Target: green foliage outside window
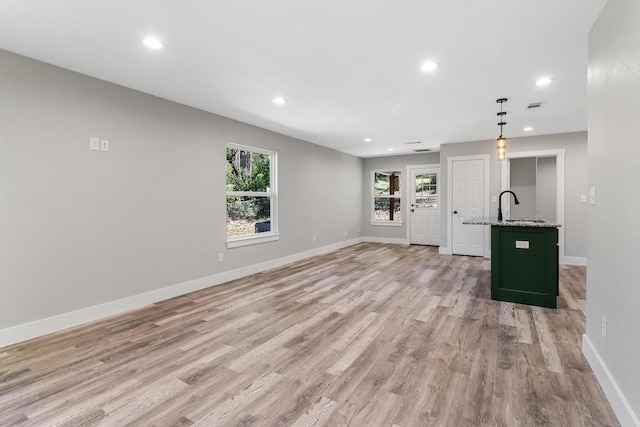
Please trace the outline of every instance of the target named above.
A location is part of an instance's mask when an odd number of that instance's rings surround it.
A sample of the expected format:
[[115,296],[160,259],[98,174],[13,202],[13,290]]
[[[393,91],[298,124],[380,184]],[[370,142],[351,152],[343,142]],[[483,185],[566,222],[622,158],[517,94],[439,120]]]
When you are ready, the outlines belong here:
[[[270,155],[226,147],[226,191],[233,192],[270,193]],[[245,195],[227,195],[227,221],[245,220],[252,221],[270,219],[270,197],[265,194],[256,194],[255,196]]]

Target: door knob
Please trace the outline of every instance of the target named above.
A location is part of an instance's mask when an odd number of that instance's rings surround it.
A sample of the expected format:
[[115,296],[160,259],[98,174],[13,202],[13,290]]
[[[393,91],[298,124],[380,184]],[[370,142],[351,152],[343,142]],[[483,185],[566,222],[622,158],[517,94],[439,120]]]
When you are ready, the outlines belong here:
[[457,210],[452,213],[456,214],[458,213],[458,212]]

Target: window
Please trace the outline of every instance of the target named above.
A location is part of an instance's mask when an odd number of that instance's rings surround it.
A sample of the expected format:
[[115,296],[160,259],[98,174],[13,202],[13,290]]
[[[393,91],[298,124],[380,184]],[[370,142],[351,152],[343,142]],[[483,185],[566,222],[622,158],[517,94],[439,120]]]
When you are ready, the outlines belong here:
[[415,207],[419,208],[434,209],[438,208],[437,201],[437,174],[435,173],[416,174],[416,182]]
[[402,225],[401,214],[401,201],[400,172],[396,171],[378,171],[372,173],[372,186],[373,192],[372,196],[373,204],[372,218],[371,225],[385,225],[398,226]]
[[226,219],[227,241],[228,247],[234,247],[274,240],[278,240],[276,216],[277,207],[276,202],[276,153],[264,150],[232,144],[228,144],[226,148]]

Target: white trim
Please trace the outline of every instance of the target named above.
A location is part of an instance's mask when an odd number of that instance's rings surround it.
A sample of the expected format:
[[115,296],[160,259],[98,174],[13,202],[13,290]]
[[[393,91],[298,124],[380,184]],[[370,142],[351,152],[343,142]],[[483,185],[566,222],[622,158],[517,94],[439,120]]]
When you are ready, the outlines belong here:
[[622,426],[633,426],[640,427],[640,420],[631,407],[626,398],[620,389],[608,368],[602,359],[588,336],[583,334],[582,350],[583,354],[591,367],[602,389],[619,421]]
[[[526,151],[520,152],[507,152],[505,161],[501,162],[501,191],[508,190],[508,183],[509,179],[508,172],[508,162],[513,158],[548,157],[556,157],[556,218],[555,222],[563,225],[558,229],[559,251],[559,264],[570,264],[565,258],[565,186],[565,149],[554,149],[552,150]],[[506,212],[508,212],[508,205]]]
[[226,143],[226,147],[237,149],[244,151],[248,151],[255,152],[261,154],[268,155],[272,155],[277,153],[276,151],[250,146],[229,142],[227,141]]
[[264,243],[274,241],[278,241],[280,238],[280,234],[276,233],[261,233],[253,235],[247,236],[243,236],[236,238],[228,239],[226,243],[227,248],[233,248],[246,246],[251,245]]
[[[248,152],[253,152],[264,155],[268,155],[270,159],[270,186],[267,192],[228,191],[226,191],[226,197],[233,196],[246,196],[269,197],[270,205],[270,231],[267,236],[262,236],[248,235],[237,237],[227,238],[227,247],[232,248],[262,243],[279,240],[278,205],[278,153],[275,151],[226,142],[225,153],[227,148],[236,149]],[[225,211],[225,218],[228,216]],[[225,187],[226,185],[226,177],[225,179]]]
[[[441,180],[442,176],[441,171],[441,165],[439,164],[415,165],[406,165],[406,178],[405,183],[407,190],[407,195],[404,207],[406,214],[407,212],[406,221],[407,222],[406,239],[411,243],[411,228],[412,224],[411,217],[409,214],[411,211],[410,205],[412,199],[413,201],[414,194],[410,194],[412,188],[412,170],[417,169],[437,169],[437,175],[438,179],[437,186],[437,204],[440,217],[441,207],[441,192],[442,184]],[[438,229],[439,236],[438,241],[439,244],[441,239],[440,226],[439,224]]]
[[440,246],[439,249],[439,254],[444,255],[452,255],[452,252],[450,248],[448,247],[444,247]]
[[587,258],[585,257],[579,257],[565,256],[564,258],[564,262],[560,262],[560,264],[568,265],[583,266],[587,266]]
[[61,314],[10,327],[0,330],[0,347],[4,347],[76,326],[108,317],[141,308],[148,305],[220,284],[263,271],[279,267],[287,264],[323,254],[362,242],[362,237],[344,241],[277,259],[224,272],[143,293]]
[[370,225],[375,226],[382,226],[399,227],[403,226],[403,222],[399,221],[370,221]]
[[[483,160],[484,178],[484,216],[490,216],[490,156],[489,154],[480,154],[478,155],[455,156],[447,157],[447,210],[446,214],[447,234],[447,243],[451,249],[449,250],[451,254],[453,245],[452,240],[452,219],[451,215],[452,211],[452,187],[453,183],[452,168],[453,161],[476,160]],[[483,226],[483,238],[484,242],[483,257],[490,257],[490,226]]]
[[409,245],[410,244],[408,239],[396,238],[374,237],[364,237],[363,240],[364,242],[377,243],[390,244],[394,244]]

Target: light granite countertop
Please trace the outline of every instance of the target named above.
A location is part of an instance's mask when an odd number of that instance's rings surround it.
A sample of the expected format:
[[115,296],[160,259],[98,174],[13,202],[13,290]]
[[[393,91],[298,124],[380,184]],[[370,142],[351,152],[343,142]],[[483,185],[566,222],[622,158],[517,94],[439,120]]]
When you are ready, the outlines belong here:
[[549,228],[557,228],[561,227],[561,224],[554,223],[550,223],[540,219],[530,218],[507,218],[502,221],[498,221],[495,217],[473,217],[463,221],[463,224],[476,225],[506,226],[513,227]]

